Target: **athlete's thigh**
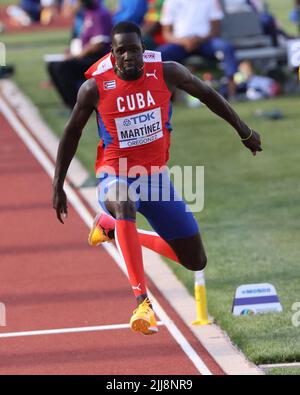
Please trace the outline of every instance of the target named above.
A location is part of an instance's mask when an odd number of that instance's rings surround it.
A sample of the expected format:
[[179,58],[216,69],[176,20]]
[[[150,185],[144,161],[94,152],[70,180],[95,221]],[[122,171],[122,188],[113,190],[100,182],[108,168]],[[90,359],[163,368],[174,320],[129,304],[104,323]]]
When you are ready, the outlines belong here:
[[181,197],[177,194],[169,177],[167,172],[163,172],[158,175],[151,176],[149,180],[151,190],[149,195],[142,194],[141,204],[139,210],[146,218],[156,232],[166,241],[177,239],[185,238],[193,236],[199,232],[199,227],[193,214]]
[[138,211],[145,216],[152,227],[164,240],[168,241],[178,239],[182,239],[191,237],[199,233],[199,228],[195,218],[192,212],[188,210],[186,205],[183,201],[171,202],[146,202],[142,201]]
[[131,201],[128,197],[128,191],[130,184],[129,178],[106,174],[101,176],[97,188],[97,193],[98,201],[103,210],[108,214],[115,216],[115,210],[116,206],[128,202],[130,205],[135,204],[135,209],[137,212],[139,205],[139,201],[138,197],[134,197]]
[[206,265],[207,260],[198,225],[191,211],[186,211],[186,206],[184,202],[175,204],[171,203],[167,204],[160,202],[150,202],[146,205],[142,201],[139,210],[146,218],[155,231],[168,243],[175,253],[180,264],[193,271],[203,270]]
[[206,262],[206,257],[200,233],[199,227],[194,215],[183,199],[180,198],[167,175],[162,176],[159,183],[155,181],[151,180],[155,193],[159,188],[159,193],[156,194],[156,198],[159,194],[159,199],[149,199],[140,203],[139,212],[144,215],[153,228],[172,248],[183,265],[192,270],[201,270]]

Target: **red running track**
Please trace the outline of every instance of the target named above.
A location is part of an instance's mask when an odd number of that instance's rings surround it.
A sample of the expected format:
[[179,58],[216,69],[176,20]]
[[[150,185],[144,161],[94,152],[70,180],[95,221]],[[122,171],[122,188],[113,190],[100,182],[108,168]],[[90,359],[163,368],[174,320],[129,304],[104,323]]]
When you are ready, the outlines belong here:
[[[1,113],[0,116],[1,133],[0,138],[0,224],[1,228],[0,247],[0,302],[5,303],[7,316],[7,327],[0,327],[0,334],[14,332],[119,324],[127,324],[135,306],[135,301],[127,279],[115,262],[102,248],[92,249],[86,244],[88,229],[74,209],[69,206],[69,217],[63,226],[56,220],[55,213],[51,206],[51,179],[14,131]],[[195,375],[200,373],[169,332],[166,326],[161,326],[157,335],[148,337],[133,333],[128,328],[94,332],[40,335],[26,337],[0,338],[0,374],[94,374],[109,375],[113,374],[158,375]],[[194,349],[214,374],[224,374],[219,367],[151,282],[147,281],[149,287],[161,305],[176,324]]]

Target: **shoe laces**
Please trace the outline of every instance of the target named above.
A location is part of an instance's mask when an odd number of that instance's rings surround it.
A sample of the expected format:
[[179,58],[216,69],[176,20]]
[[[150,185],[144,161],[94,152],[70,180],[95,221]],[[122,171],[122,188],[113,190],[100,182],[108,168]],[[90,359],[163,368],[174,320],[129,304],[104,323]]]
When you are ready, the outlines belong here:
[[140,303],[138,307],[135,311],[135,312],[139,310],[139,311],[144,313],[148,313],[152,310],[150,306],[151,303],[149,299],[147,297],[141,304]]
[[96,224],[96,228],[97,228],[106,236],[108,236],[104,228],[100,225],[99,220],[98,220]]
[[100,223],[101,221],[101,216],[99,216],[98,220],[97,218],[96,226],[99,230],[100,229],[105,236],[110,238],[109,233],[109,232],[113,230],[114,229],[110,229],[105,227]]

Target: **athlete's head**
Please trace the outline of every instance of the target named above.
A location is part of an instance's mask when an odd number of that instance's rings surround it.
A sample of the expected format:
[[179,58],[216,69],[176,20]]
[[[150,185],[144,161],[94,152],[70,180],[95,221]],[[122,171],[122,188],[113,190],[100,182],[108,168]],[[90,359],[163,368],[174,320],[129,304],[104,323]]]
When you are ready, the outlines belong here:
[[124,79],[131,80],[137,79],[140,76],[143,69],[143,57],[144,47],[142,41],[140,28],[136,24],[129,22],[119,22],[112,30],[112,53],[115,58],[116,64],[118,71]]

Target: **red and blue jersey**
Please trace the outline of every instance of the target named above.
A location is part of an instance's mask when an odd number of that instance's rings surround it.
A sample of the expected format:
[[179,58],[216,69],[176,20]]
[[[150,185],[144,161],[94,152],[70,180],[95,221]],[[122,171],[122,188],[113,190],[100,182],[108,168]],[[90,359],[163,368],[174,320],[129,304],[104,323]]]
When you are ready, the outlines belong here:
[[[144,51],[144,67],[143,74],[139,79],[127,81],[120,79],[114,71],[114,59],[110,53],[91,66],[85,74],[86,78],[94,78],[99,91],[99,102],[97,110],[97,120],[100,139],[95,167],[97,177],[102,171],[109,171],[109,167],[114,169],[115,175],[128,175],[128,171],[134,166],[142,166],[146,169],[146,173],[150,174],[154,171],[152,167],[163,167],[169,159],[170,133],[172,129],[170,122],[172,111],[170,99],[171,94],[164,80],[163,71],[163,66],[160,52]],[[122,158],[127,158],[126,174],[119,165]]]

